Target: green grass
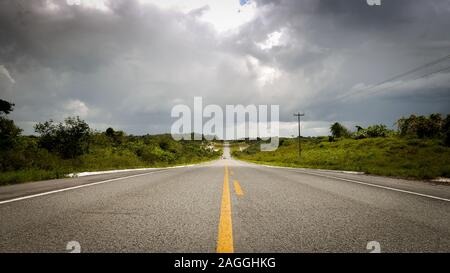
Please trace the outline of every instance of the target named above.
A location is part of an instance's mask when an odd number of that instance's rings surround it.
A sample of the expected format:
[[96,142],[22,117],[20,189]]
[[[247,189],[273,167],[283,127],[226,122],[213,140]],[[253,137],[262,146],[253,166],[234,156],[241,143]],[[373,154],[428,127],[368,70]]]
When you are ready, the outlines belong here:
[[165,135],[156,135],[158,136],[137,137],[134,139],[129,138],[119,145],[114,145],[108,142],[95,141],[91,143],[91,147],[89,152],[73,159],[63,159],[56,155],[39,148],[25,137],[22,138],[30,145],[23,145],[24,149],[18,149],[10,151],[7,155],[9,162],[13,162],[17,167],[6,170],[0,171],[0,186],[40,180],[63,178],[70,173],[93,171],[101,171],[140,168],[163,167],[192,164],[218,159],[222,153],[220,151],[215,152],[205,148],[206,143],[199,141],[183,141],[177,142]]
[[53,179],[60,178],[64,177],[65,173],[60,171],[54,170],[48,170],[31,169],[27,170],[22,170],[2,172],[0,174],[0,185],[6,185],[19,183],[27,181],[33,181]]
[[275,152],[259,152],[259,143],[254,143],[240,153],[237,148],[233,149],[233,155],[237,158],[252,162],[271,165],[320,169],[355,171],[378,175],[420,179],[430,179],[440,177],[450,177],[450,148],[444,146],[440,140],[431,140],[407,139],[395,137],[389,138],[375,138],[358,140],[350,139],[344,139],[329,143],[325,138],[302,139],[302,157],[298,158],[298,145],[296,139],[284,139],[281,146]]
[[131,164],[132,162],[123,159],[122,162],[115,160],[108,165],[108,160],[99,164],[96,162],[89,163],[85,161],[82,165],[86,167],[72,168],[74,167],[66,167],[62,169],[53,169],[49,170],[35,169],[20,170],[12,171],[0,172],[0,186],[36,181],[54,179],[66,178],[66,175],[70,173],[97,171],[102,171],[126,169],[145,168],[149,168],[168,167],[189,164],[195,164],[209,161],[220,158],[216,155],[211,157],[199,158],[174,163],[158,162],[151,164],[146,164],[143,162],[133,162],[136,164]]

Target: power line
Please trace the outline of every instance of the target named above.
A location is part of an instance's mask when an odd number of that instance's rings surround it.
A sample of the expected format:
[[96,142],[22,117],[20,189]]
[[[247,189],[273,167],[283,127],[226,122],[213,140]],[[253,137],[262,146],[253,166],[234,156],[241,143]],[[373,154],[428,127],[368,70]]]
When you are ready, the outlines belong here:
[[439,73],[450,69],[450,65],[449,67],[446,67],[437,71],[432,72],[428,74],[418,77],[412,80],[416,80],[422,78],[423,78]]
[[[420,66],[408,71],[388,79],[376,84],[365,89],[360,90],[356,90],[352,92],[345,94],[337,99],[341,100],[350,96],[357,92],[360,93],[366,92],[375,88],[383,85],[389,82],[399,79],[416,72],[428,67],[430,67],[440,63],[448,59],[450,59],[450,55],[446,55],[448,56],[442,57],[426,64]],[[442,70],[430,73],[428,76],[447,70],[448,68]],[[421,78],[420,76],[419,78],[413,79],[415,80]]]
[[[443,68],[436,71],[431,72],[414,78],[409,81],[414,81],[419,79],[428,77],[450,69],[450,66]],[[405,83],[406,82],[398,82],[395,84],[390,86],[386,86],[386,87],[381,89],[375,90],[373,91],[379,91],[383,90],[387,88],[392,88]]]
[[[389,82],[403,77],[416,72],[422,69],[430,67],[440,63],[450,58],[450,54],[446,56],[442,57],[433,61],[420,66],[398,75],[387,80],[385,80],[375,85],[368,88],[352,91],[343,95],[339,97],[335,97],[335,98],[329,101],[316,102],[315,104],[309,105],[309,107],[313,107],[317,104],[320,104],[321,106],[335,104],[333,103],[338,103],[344,99],[355,94],[356,93],[361,94],[376,88]],[[412,79],[413,81],[418,79],[427,77],[450,69],[450,67],[445,67],[445,68],[422,75]],[[398,85],[406,83],[404,82],[399,82],[392,86],[384,87],[387,88],[391,88]],[[381,89],[382,90],[385,88]]]
[[448,55],[444,57],[423,65],[401,74],[393,77],[389,79],[379,83],[374,86],[370,87],[372,88],[374,88],[376,87],[384,84],[390,82],[408,75],[428,67],[435,65],[444,61],[450,58],[450,55]]

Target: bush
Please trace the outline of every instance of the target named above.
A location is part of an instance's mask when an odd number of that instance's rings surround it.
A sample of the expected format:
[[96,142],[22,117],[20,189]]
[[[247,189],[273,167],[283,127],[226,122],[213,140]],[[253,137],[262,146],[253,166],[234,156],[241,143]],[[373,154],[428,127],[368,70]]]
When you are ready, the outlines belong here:
[[447,115],[446,119],[444,120],[442,124],[441,131],[444,136],[444,142],[446,146],[450,146],[450,115]]
[[88,152],[89,144],[90,129],[87,123],[78,117],[74,118],[70,117],[65,119],[64,123],[55,123],[51,120],[35,125],[35,131],[40,134],[39,145],[47,150],[58,154],[65,159],[71,158],[72,159]]
[[443,120],[441,114],[431,114],[429,117],[412,115],[407,118],[402,118],[397,121],[397,125],[401,136],[406,136],[422,138],[429,138],[442,137],[446,135],[445,123],[448,122],[449,114],[445,120]]
[[386,126],[387,125],[379,124],[381,125],[377,125],[369,126],[367,129],[367,133],[368,137],[373,137],[371,138],[380,137],[387,137],[389,133],[389,131]]
[[18,136],[20,135],[22,130],[15,126],[14,122],[4,117],[0,116],[0,150],[4,151],[7,150],[13,149],[14,147],[17,143]]
[[354,133],[353,136],[356,139],[372,138],[383,137],[387,137],[393,133],[392,131],[387,129],[386,125],[380,124],[378,125],[369,126],[369,127],[365,129],[359,126],[357,126],[357,132]]
[[4,100],[0,99],[0,113],[1,115],[3,111],[3,114],[7,115],[11,112],[12,112],[15,105],[14,104]]
[[110,126],[105,132],[105,134],[115,146],[117,146],[123,143],[125,138],[125,133],[122,131],[116,131],[112,128]]
[[20,154],[16,154],[16,149],[20,146],[20,142],[19,138],[22,130],[15,125],[13,121],[6,118],[6,115],[10,113],[13,109],[14,104],[8,102],[0,99],[0,160],[0,171],[4,171],[10,169],[15,169],[19,166],[23,164],[24,159]]
[[339,123],[337,122],[330,127],[330,131],[331,131],[333,137],[338,138],[344,137],[348,137],[351,135],[348,129]]

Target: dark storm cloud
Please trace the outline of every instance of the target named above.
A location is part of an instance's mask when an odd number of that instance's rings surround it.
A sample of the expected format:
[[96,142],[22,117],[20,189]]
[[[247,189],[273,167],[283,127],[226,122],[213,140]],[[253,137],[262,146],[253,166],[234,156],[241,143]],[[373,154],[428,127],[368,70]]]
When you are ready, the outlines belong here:
[[16,115],[20,123],[38,119],[60,118],[60,114],[76,112],[77,103],[81,110],[88,108],[85,112],[86,118],[102,127],[112,124],[128,130],[142,132],[149,129],[167,131],[173,100],[184,100],[184,92],[202,91],[198,86],[203,68],[208,66],[214,58],[210,48],[214,45],[216,37],[209,27],[197,22],[195,14],[187,16],[176,12],[163,11],[153,6],[141,7],[136,1],[113,1],[108,12],[67,5],[64,0],[55,2],[58,6],[57,10],[49,10],[44,1],[3,1],[0,8],[0,32],[2,37],[0,44],[1,51],[0,62],[19,79],[14,87],[15,91],[10,97],[17,103]]
[[[449,52],[449,36],[450,21],[448,17],[450,13],[450,1],[434,0],[429,1],[411,0],[383,0],[381,7],[373,7],[368,5],[365,0],[266,0],[260,1],[266,9],[264,14],[242,31],[248,40],[256,40],[261,39],[269,32],[278,30],[284,27],[288,29],[293,41],[306,43],[322,50],[322,54],[337,54],[340,50],[363,50],[382,51],[387,48],[376,49],[380,46],[384,47],[393,46],[406,51],[438,56]],[[292,43],[269,54],[279,54],[283,58],[284,53],[295,47],[296,43]],[[289,58],[285,56],[285,63],[294,62],[297,58]],[[314,61],[320,54],[309,59]],[[424,52],[432,47],[433,51]],[[300,54],[297,50],[292,54]],[[358,51],[351,52],[358,54]]]
[[8,0],[0,3],[0,33],[2,37],[0,41],[0,46],[3,50],[1,56],[2,60],[12,63],[17,62],[23,59],[34,61],[43,66],[53,68],[73,70],[84,72],[91,72],[101,66],[109,65],[115,62],[117,58],[128,54],[134,50],[143,50],[143,45],[155,50],[161,50],[171,42],[171,31],[176,31],[177,24],[192,27],[191,34],[202,29],[196,29],[191,18],[177,13],[163,12],[155,8],[147,8],[143,10],[136,1],[114,1],[110,5],[111,12],[103,12],[93,9],[67,5],[65,1],[61,0],[53,2],[58,5],[57,11],[48,10],[46,0],[20,1]]
[[[303,74],[303,78],[312,79],[328,70],[334,71],[322,78],[322,86],[309,86],[315,90],[308,90],[307,86],[298,85],[297,90],[292,89],[290,99],[297,99],[298,103],[292,106],[306,109],[314,119],[323,119],[342,118],[351,120],[360,119],[372,119],[372,114],[365,114],[358,111],[342,111],[342,108],[353,108],[354,99],[350,102],[339,102],[341,107],[333,109],[333,99],[360,84],[369,86],[395,75],[409,70],[431,60],[448,55],[450,51],[450,36],[447,31],[450,27],[450,1],[433,0],[429,1],[411,0],[383,1],[380,7],[368,6],[365,0],[283,0],[271,1],[263,0],[258,2],[264,14],[241,30],[243,37],[237,47],[239,51],[246,50],[250,54],[257,56],[267,64],[278,67],[287,73]],[[420,101],[403,114],[417,111],[422,112],[439,111],[449,105],[448,96],[442,97],[442,92],[432,92],[433,85],[430,84],[420,91],[435,97],[436,107],[419,107]],[[261,41],[268,33],[281,30],[286,33],[287,39],[286,43],[265,51],[258,50],[254,45],[255,41]],[[389,109],[385,103],[373,103],[376,92],[370,97],[364,97],[364,101],[358,102],[392,113],[390,120],[400,113],[394,109]],[[441,71],[446,75],[437,88],[449,92],[449,80],[448,71]],[[449,61],[433,68],[437,70],[450,65]],[[404,85],[411,93],[418,92],[408,85]],[[287,109],[286,116],[296,109]],[[430,79],[424,79],[428,84]]]
[[[34,122],[78,113],[99,129],[114,125],[131,133],[167,132],[171,126],[170,109],[177,103],[191,104],[194,96],[203,96],[206,104],[280,104],[283,121],[292,121],[292,111],[305,110],[309,121],[318,123],[339,120],[358,123],[383,122],[389,125],[399,116],[413,113],[427,113],[449,109],[450,78],[447,70],[422,78],[418,73],[368,92],[364,91],[374,84],[450,53],[450,0],[382,0],[382,7],[371,7],[363,0],[257,0],[257,15],[253,20],[230,32],[218,33],[208,24],[200,20],[201,15],[208,12],[208,6],[198,7],[187,13],[161,9],[151,4],[141,4],[136,0],[118,0],[109,2],[107,11],[80,6],[68,6],[64,0],[53,1],[53,9],[49,9],[48,0],[5,0],[0,2],[0,95],[17,104],[13,118],[30,133]],[[276,32],[281,33],[277,43],[264,47],[270,34]],[[423,74],[450,66],[450,60],[425,70]]]

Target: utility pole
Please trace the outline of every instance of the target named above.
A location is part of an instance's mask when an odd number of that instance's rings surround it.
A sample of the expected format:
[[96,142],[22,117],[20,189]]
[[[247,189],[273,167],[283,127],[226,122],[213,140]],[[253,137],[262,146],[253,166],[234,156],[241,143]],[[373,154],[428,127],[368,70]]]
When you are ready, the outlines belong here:
[[297,113],[293,115],[298,118],[298,146],[299,157],[301,157],[301,117],[305,116],[305,114],[304,113],[300,114],[302,113]]

